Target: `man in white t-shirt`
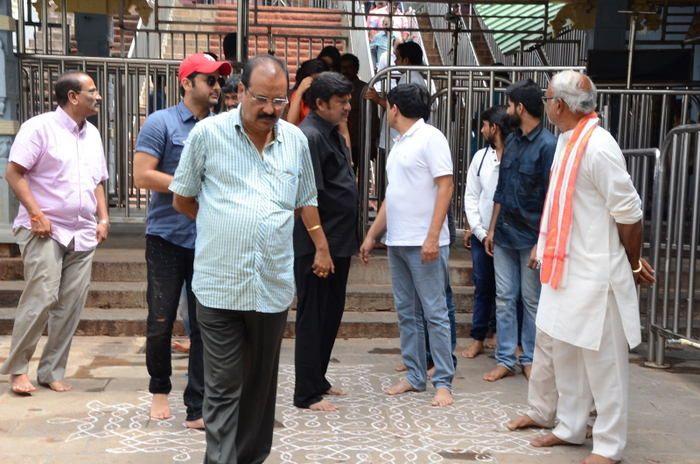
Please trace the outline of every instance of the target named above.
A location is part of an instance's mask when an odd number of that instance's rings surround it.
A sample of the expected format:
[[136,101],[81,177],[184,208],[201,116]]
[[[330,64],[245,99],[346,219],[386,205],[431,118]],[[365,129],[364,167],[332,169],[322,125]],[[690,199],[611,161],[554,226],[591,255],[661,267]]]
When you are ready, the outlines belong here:
[[[419,44],[415,42],[404,42],[395,47],[395,65],[400,66],[423,66],[423,51]],[[387,99],[381,97],[377,91],[373,88],[369,88],[365,94],[365,98],[384,108],[384,113],[382,116],[380,127],[379,149],[383,151],[390,149],[389,141],[387,137],[386,120]],[[419,71],[412,70],[404,73],[399,80],[397,85],[410,83],[417,84],[427,89],[427,83]],[[394,128],[390,128],[389,135],[390,140],[394,140],[399,134]]]
[[437,391],[431,404],[435,406],[446,406],[453,403],[451,388],[454,372],[452,357],[450,327],[445,292],[448,275],[449,233],[446,218],[453,191],[453,169],[451,152],[446,138],[438,129],[424,122],[430,111],[430,97],[426,87],[415,84],[400,84],[387,94],[387,115],[389,123],[400,134],[389,155],[386,168],[388,184],[385,200],[361,247],[360,256],[366,264],[376,243],[385,232],[392,278],[395,305],[398,316],[402,357],[407,370],[406,376],[385,391],[391,395],[425,390],[427,381],[426,343],[424,330],[426,325],[435,369],[431,380]]

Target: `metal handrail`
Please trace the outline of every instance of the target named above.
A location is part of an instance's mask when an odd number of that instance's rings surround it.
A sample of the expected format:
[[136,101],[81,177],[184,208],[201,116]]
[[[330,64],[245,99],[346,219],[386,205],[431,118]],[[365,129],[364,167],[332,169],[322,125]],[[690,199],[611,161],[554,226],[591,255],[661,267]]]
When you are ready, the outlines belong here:
[[[689,346],[698,343],[700,339],[693,336],[693,307],[696,283],[695,276],[698,242],[698,228],[700,217],[700,124],[686,124],[674,128],[667,133],[660,150],[660,155],[654,175],[651,260],[652,267],[656,270],[657,282],[650,290],[648,317],[648,365],[654,367],[664,366],[666,341],[672,339],[687,341]],[[686,198],[689,177],[687,173],[689,167],[690,145],[692,136],[695,140],[694,167],[692,201]],[[682,292],[687,295],[686,310],[685,333],[679,332]],[[687,230],[684,224],[688,206],[691,208],[690,246],[686,248],[683,240]],[[684,271],[683,262],[687,259],[689,268],[687,287],[683,288],[681,280]],[[659,287],[662,283],[664,288],[661,322],[658,313]],[[670,315],[668,304],[670,293],[671,274],[674,278],[673,307]],[[662,241],[664,242],[664,265],[660,268]],[[669,191],[666,196],[665,185],[668,175]],[[664,224],[664,212],[669,217]],[[675,269],[671,268],[671,262],[675,260]],[[669,316],[673,324],[668,328]]]
[[[552,73],[568,69],[583,71],[583,67],[525,67],[503,66],[395,66],[380,70],[369,82],[367,88],[380,88],[387,93],[391,87],[392,77],[403,72],[416,71],[421,72],[428,82],[435,82],[438,87],[433,94],[445,90],[439,95],[446,95],[441,102],[433,107],[433,119],[437,119],[438,123],[433,122],[445,135],[452,149],[456,179],[465,172],[472,153],[468,148],[479,135],[472,135],[473,130],[472,117],[474,111],[482,106],[490,106],[496,103],[496,97],[502,95],[504,89],[498,87],[504,81],[498,78],[501,73],[508,73],[513,81],[525,75],[530,74]],[[378,192],[376,200],[379,205],[383,199],[381,192],[384,183],[383,172],[385,157],[378,155],[375,164],[374,174],[370,181],[370,157],[374,143],[371,137],[365,136],[372,133],[372,105],[364,99],[361,112],[364,116],[361,135],[364,144],[362,148],[358,168],[360,187],[362,228],[366,230],[370,226],[369,206],[371,183]],[[388,154],[391,145],[389,125],[386,121],[379,131],[384,131]],[[463,223],[464,219],[461,213],[455,217]],[[455,185],[462,185],[463,181],[459,180]],[[456,203],[461,201],[458,196]]]

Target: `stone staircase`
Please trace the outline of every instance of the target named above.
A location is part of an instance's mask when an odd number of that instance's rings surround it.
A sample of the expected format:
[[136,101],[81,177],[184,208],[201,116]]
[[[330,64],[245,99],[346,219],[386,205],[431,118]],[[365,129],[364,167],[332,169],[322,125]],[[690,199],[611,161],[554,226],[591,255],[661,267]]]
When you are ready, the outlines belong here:
[[443,65],[442,59],[440,55],[430,21],[430,19],[427,13],[418,13],[416,16],[417,23],[421,30],[421,37],[426,55],[427,64],[433,66]]
[[[144,256],[144,240],[140,237],[127,237],[111,236],[107,247],[97,249],[92,271],[92,280],[87,302],[78,331],[81,335],[102,335],[117,336],[145,334],[146,307],[146,266]],[[345,338],[399,337],[391,290],[391,280],[386,253],[378,250],[368,266],[353,258],[349,280],[345,313],[339,336]],[[473,288],[471,284],[471,260],[465,249],[454,247],[450,264],[450,274],[457,307],[458,330],[461,336],[467,336],[473,299]],[[22,260],[18,257],[0,258],[0,334],[11,334],[15,309],[24,286]],[[293,336],[295,313],[293,304],[288,320],[286,336]],[[181,333],[183,329],[178,325],[176,332]]]
[[[286,61],[292,81],[296,70],[301,62],[316,57],[324,46],[335,45],[343,53],[345,49],[345,32],[339,29],[342,25],[342,16],[339,11],[319,8],[264,6],[258,6],[257,15],[251,10],[249,21],[249,56],[267,53],[272,44],[276,56]],[[224,35],[237,31],[237,12],[235,8],[212,5],[198,5],[196,9],[173,9],[170,28],[171,34],[165,34],[161,52],[162,59],[181,59],[192,53],[210,51],[216,54],[222,59],[224,55],[222,45]],[[269,42],[272,34],[273,44]]]

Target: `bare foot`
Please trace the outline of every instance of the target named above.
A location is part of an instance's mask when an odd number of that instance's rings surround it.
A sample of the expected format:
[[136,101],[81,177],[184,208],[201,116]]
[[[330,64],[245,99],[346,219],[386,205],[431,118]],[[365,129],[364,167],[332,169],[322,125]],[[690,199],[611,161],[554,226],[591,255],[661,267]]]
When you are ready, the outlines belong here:
[[505,367],[501,365],[497,365],[494,369],[487,373],[483,376],[483,380],[491,382],[497,381],[501,379],[507,377],[512,376],[515,374]]
[[435,372],[435,366],[434,366],[427,370],[427,378],[431,380]]
[[523,366],[522,367],[522,372],[526,379],[530,380],[531,369],[532,371],[532,366],[530,365],[525,365]]
[[436,393],[431,403],[432,406],[439,407],[443,407],[451,405],[454,403],[453,397],[451,393],[448,388],[440,387],[442,388],[437,388]]
[[546,427],[534,421],[530,416],[526,415],[522,415],[506,423],[506,427],[511,431],[527,428],[544,428]]
[[345,396],[346,392],[339,388],[335,387],[331,387],[330,389],[326,391],[325,395],[336,396]]
[[402,363],[400,363],[396,365],[394,369],[397,372],[403,372],[407,371],[407,367]]
[[53,381],[42,385],[50,389],[55,392],[66,392],[72,390],[72,386],[66,382],[58,380],[59,381]]
[[27,374],[20,374],[16,375],[10,375],[11,383],[11,391],[16,394],[22,396],[28,396],[32,392],[36,391],[36,387],[31,383]]
[[619,461],[615,461],[611,459],[595,454],[590,454],[587,458],[583,460],[581,464],[615,464],[621,462]]
[[171,415],[167,394],[153,394],[152,402],[150,410],[150,415],[151,419],[157,420],[161,420],[170,419]]
[[190,344],[191,344],[189,339],[185,339],[187,340],[179,341],[173,341],[171,346],[174,351],[181,353],[189,353],[190,349]]
[[201,418],[196,420],[190,421],[185,421],[184,425],[187,428],[199,430],[204,430],[205,428],[205,424],[203,418]]
[[461,356],[465,358],[472,359],[479,355],[479,354],[483,353],[484,349],[484,342],[476,340],[468,347],[462,351]]
[[536,438],[530,442],[531,446],[536,447],[550,447],[562,445],[573,445],[570,443],[562,440],[552,433],[547,434]]
[[326,400],[322,400],[318,402],[310,405],[309,409],[314,411],[329,412],[337,411],[338,409],[334,404]]
[[386,389],[385,388],[385,392],[389,395],[397,395],[409,392],[418,391],[404,378],[403,378],[397,382],[397,383]]
[[484,345],[485,348],[489,349],[493,349],[495,348],[497,344],[497,340],[496,335],[493,335],[493,336],[485,340]]

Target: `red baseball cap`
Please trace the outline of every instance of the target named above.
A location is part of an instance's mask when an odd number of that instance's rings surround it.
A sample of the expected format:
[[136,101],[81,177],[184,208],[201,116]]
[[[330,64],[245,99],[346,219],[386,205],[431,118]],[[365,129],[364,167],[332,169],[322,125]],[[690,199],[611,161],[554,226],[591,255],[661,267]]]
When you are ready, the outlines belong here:
[[202,53],[188,55],[180,64],[178,74],[178,79],[179,81],[196,72],[206,74],[210,74],[217,71],[222,75],[229,75],[232,71],[232,67],[230,63],[226,61],[217,61],[210,55]]

